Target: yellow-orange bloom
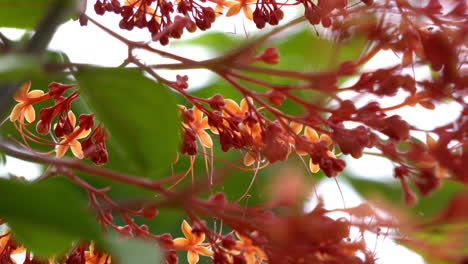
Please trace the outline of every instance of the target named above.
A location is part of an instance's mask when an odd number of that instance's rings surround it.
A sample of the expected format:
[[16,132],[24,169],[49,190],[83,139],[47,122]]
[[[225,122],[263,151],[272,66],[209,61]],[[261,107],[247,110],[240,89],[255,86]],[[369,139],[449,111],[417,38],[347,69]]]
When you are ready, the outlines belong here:
[[68,135],[65,135],[62,137],[63,139],[55,149],[57,157],[62,157],[66,152],[70,148],[75,157],[82,159],[84,156],[81,144],[78,140],[86,137],[90,134],[91,130],[85,130],[79,126],[75,127],[76,122],[76,118],[72,111],[68,111],[68,116],[71,122],[74,129],[72,133]]
[[243,236],[236,232],[236,235],[239,239],[239,241],[236,241],[236,248],[242,252],[247,264],[253,264],[262,263],[264,259],[266,259],[267,258],[265,253],[259,248],[254,245],[253,244],[252,240],[244,236]]
[[35,111],[32,105],[33,104],[39,101],[38,98],[44,95],[44,92],[40,90],[34,90],[30,92],[29,91],[32,82],[28,81],[21,86],[14,98],[18,103],[13,109],[10,115],[10,120],[13,122],[19,119],[21,123],[25,119],[30,123],[35,122]]
[[208,256],[213,256],[213,252],[208,248],[200,244],[205,240],[205,234],[200,234],[192,233],[192,229],[190,225],[184,220],[181,227],[182,231],[184,234],[185,238],[177,238],[173,240],[174,248],[180,250],[188,250],[187,257],[189,264],[196,264],[199,260],[199,255]]
[[248,4],[250,3],[254,3],[257,1],[253,0],[239,0],[238,3],[232,4],[228,10],[226,14],[227,17],[233,16],[239,13],[241,9],[242,9],[245,15],[249,20],[253,20],[253,12],[251,8]]
[[94,243],[90,243],[92,244],[89,247],[89,251],[86,251],[85,254],[85,258],[86,264],[102,264],[111,263],[111,257],[108,255],[104,254],[100,254],[95,250]]

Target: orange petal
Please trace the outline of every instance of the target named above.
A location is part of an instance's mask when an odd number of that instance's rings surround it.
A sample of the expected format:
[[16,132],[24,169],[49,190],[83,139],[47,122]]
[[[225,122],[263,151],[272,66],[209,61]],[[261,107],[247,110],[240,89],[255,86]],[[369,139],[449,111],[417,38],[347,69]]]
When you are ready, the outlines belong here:
[[329,157],[336,158],[336,156],[333,152],[329,151],[327,151],[327,153]]
[[313,141],[317,140],[319,138],[317,132],[315,131],[316,130],[310,127],[308,125],[305,129],[305,135],[308,140]]
[[[70,147],[66,144],[62,145],[58,145],[55,150],[56,152],[56,157],[60,157],[64,156],[64,155],[68,149]],[[63,140],[62,142],[64,142]]]
[[203,112],[196,107],[193,107],[193,115],[196,123],[196,121],[201,121],[203,116]]
[[309,168],[312,173],[316,173],[320,170],[320,166],[318,164],[314,164],[312,161],[312,159],[310,159],[309,164]]
[[205,240],[205,234],[203,233],[199,234],[201,235],[194,234],[192,233],[194,237],[194,240],[192,240],[192,243],[196,245],[200,244],[201,243]]
[[79,142],[76,140],[72,140],[69,144],[72,152],[76,158],[82,159],[84,156],[82,148],[80,142]]
[[223,14],[224,8],[223,6],[218,4],[219,5],[216,5],[214,10],[216,15],[217,16],[221,16]]
[[189,240],[185,238],[177,238],[173,240],[174,245],[179,246],[188,246],[189,244]]
[[203,130],[199,130],[197,133],[198,136],[200,140],[203,145],[204,146],[208,148],[212,148],[213,144],[212,140],[210,136],[207,132]]
[[34,90],[30,92],[29,92],[27,96],[30,98],[34,98],[39,97],[45,94],[44,93],[42,90]]
[[[86,137],[90,134],[91,130],[92,129],[87,129],[89,130],[82,130],[76,137],[76,139],[81,139]],[[78,127],[75,130],[80,128]]]
[[225,99],[225,103],[224,107],[234,114],[238,114],[242,111],[241,110],[239,106],[234,100],[230,99]]
[[24,107],[24,115],[26,120],[30,123],[34,122],[35,118],[35,111],[32,105],[28,105]]
[[247,19],[252,20],[253,20],[253,12],[250,6],[244,6],[243,9],[243,11]]
[[299,134],[302,130],[303,128],[303,124],[292,121],[290,124],[290,126],[292,130],[295,134]]
[[246,259],[246,264],[255,264],[257,263],[255,255],[251,253],[244,253],[245,261]]
[[226,14],[227,17],[230,17],[235,15],[239,13],[241,9],[241,5],[238,3],[234,5],[229,8]]
[[27,98],[27,94],[31,86],[31,81],[28,81],[25,83],[19,88],[17,93],[16,94],[14,99],[17,101],[23,101]]
[[321,134],[320,136],[320,140],[325,140],[327,142],[327,146],[330,146],[333,142],[331,138],[326,134]]
[[198,128],[198,129],[205,130],[209,128],[210,128],[210,127],[208,123],[208,118],[206,117],[202,119]]
[[196,246],[195,249],[198,253],[199,254],[205,256],[213,256],[213,252],[209,249],[206,247],[200,246]]
[[189,264],[196,264],[199,260],[199,256],[197,252],[190,250],[189,250],[187,254],[187,259]]
[[[253,99],[249,97],[246,98],[248,99],[244,98],[242,99],[240,103],[240,110],[242,113],[246,113],[244,112],[248,111],[249,107],[249,103],[247,102],[250,102],[250,104],[253,104]],[[245,13],[245,8],[244,11]]]
[[255,163],[256,160],[255,159],[249,152],[247,152],[244,157],[243,160],[244,165],[246,166],[250,166]]
[[76,122],[76,118],[75,114],[71,111],[68,112],[68,117],[70,120],[73,127],[75,127]]
[[192,229],[190,225],[186,222],[188,221],[183,220],[183,222],[181,227],[183,234],[184,232],[185,237],[191,241],[193,240],[194,234],[192,233]]
[[25,105],[24,103],[18,103],[12,110],[12,111],[10,115],[10,121],[14,122],[14,121],[18,120]]

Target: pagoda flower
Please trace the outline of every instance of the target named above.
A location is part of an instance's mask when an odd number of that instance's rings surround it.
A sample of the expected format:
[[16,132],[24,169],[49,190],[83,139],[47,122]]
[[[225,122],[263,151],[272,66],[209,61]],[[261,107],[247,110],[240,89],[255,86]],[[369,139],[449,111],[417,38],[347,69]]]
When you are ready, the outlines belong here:
[[63,139],[55,149],[57,157],[62,157],[67,151],[70,148],[75,157],[82,159],[84,156],[81,144],[77,139],[82,139],[86,137],[91,133],[91,128],[86,130],[79,126],[75,127],[76,122],[76,118],[73,112],[69,110],[68,115],[68,119],[70,120],[73,130],[73,132],[67,135],[62,136]]
[[99,252],[95,249],[94,243],[91,243],[89,246],[89,250],[87,251],[85,251],[85,258],[86,264],[104,264],[111,263],[111,256],[107,255],[108,254],[103,254]]
[[[11,255],[22,253],[26,250],[22,247],[17,247],[15,243],[11,241],[11,234],[9,229],[8,228],[4,230],[2,234],[0,234],[0,259],[2,259],[6,261],[5,263],[9,263],[16,264],[16,263],[11,257]],[[5,262],[0,262],[3,263]]]
[[199,255],[208,256],[213,256],[213,252],[207,247],[202,245],[205,238],[205,233],[199,234],[192,232],[192,227],[184,220],[181,227],[183,233],[186,238],[177,238],[173,240],[174,248],[178,250],[183,250],[188,251],[187,254],[188,264],[196,264],[199,260]]
[[[327,144],[328,148],[333,142],[332,139],[326,134],[322,134],[319,136],[315,129],[312,128],[308,126],[306,126],[304,130],[304,135],[308,141],[312,142],[318,140],[325,140]],[[290,126],[294,133],[298,134],[302,132],[303,126],[302,124],[296,122],[292,122],[291,121]],[[318,164],[314,164],[310,158],[309,164],[309,168],[312,173],[316,173],[320,170],[320,166]],[[307,152],[300,150],[296,149],[296,153],[299,155],[303,156],[308,154]],[[327,151],[328,155],[330,157],[336,158],[335,154],[333,152],[329,151],[328,152]],[[294,144],[294,141],[291,143]]]
[[[193,114],[193,121],[191,121],[190,124],[185,123],[185,122],[181,124],[186,128],[192,129],[195,133],[203,146],[208,148],[212,148],[213,144],[212,140],[210,136],[205,130],[209,129],[210,127],[208,123],[208,118],[204,116],[203,112],[200,110],[195,106],[192,108]],[[177,106],[183,111],[185,111],[186,107],[181,105]]]
[[226,14],[227,17],[233,16],[238,14],[240,11],[241,10],[243,11],[247,19],[252,20],[253,20],[253,12],[250,6],[249,5],[250,3],[254,3],[257,1],[255,0],[237,0],[236,3],[232,4],[228,10]]
[[252,240],[247,237],[243,236],[236,232],[235,231],[236,236],[240,240],[236,241],[236,250],[233,251],[234,254],[238,254],[242,253],[246,261],[246,264],[251,264],[262,263],[264,262],[262,261],[267,259],[266,254],[258,247],[253,244]]
[[10,120],[13,122],[19,120],[22,124],[24,121],[24,119],[30,123],[34,122],[36,114],[35,115],[35,110],[32,105],[38,102],[49,99],[50,95],[45,93],[41,90],[34,90],[29,92],[32,82],[28,81],[22,85],[19,89],[15,97],[14,98],[18,103],[13,109],[10,115]]

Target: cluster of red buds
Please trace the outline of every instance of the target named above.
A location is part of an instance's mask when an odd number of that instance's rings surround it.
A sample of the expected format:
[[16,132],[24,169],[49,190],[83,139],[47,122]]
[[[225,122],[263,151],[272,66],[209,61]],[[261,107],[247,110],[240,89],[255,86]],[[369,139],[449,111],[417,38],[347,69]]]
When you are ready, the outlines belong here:
[[[140,28],[147,28],[152,35],[152,39],[159,42],[164,45],[168,44],[170,38],[180,38],[185,28],[190,32],[194,32],[197,28],[201,30],[205,30],[210,28],[216,17],[215,12],[212,7],[206,7],[201,5],[195,1],[191,0],[185,0],[179,1],[175,4],[170,1],[136,0],[127,1],[122,6],[118,0],[97,0],[94,7],[96,13],[102,15],[106,12],[113,12],[122,16],[119,25],[121,29],[131,30],[135,27]],[[175,10],[180,15],[174,15]]]
[[[105,143],[107,136],[105,131],[102,126],[98,126],[88,138],[94,126],[94,114],[81,114],[77,121],[75,115],[71,110],[72,102],[80,96],[79,92],[75,91],[64,97],[64,94],[67,90],[75,87],[75,85],[69,85],[53,82],[49,84],[47,94],[40,90],[29,91],[31,84],[28,80],[19,90],[15,98],[18,103],[13,109],[11,113],[10,118],[21,135],[25,144],[29,147],[28,140],[37,143],[47,145],[54,145],[57,147],[48,153],[55,152],[57,157],[62,157],[67,151],[69,147],[76,158],[90,158],[95,164],[100,165],[107,163],[108,159],[108,155]],[[45,107],[40,110],[39,117],[36,121],[34,105],[49,100],[53,100],[54,104],[49,107]],[[27,127],[36,122],[36,128],[37,134],[44,135],[52,134],[54,141],[47,140],[31,132]],[[78,140],[88,137],[80,143]],[[78,126],[75,125],[78,120]],[[53,128],[53,134],[50,132]]]

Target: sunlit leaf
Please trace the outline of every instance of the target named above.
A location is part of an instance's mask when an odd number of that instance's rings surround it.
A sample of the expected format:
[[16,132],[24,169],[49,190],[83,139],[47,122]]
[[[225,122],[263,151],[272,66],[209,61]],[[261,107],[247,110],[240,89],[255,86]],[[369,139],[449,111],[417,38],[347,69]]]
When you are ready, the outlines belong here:
[[128,171],[132,171],[143,176],[156,177],[158,173],[169,168],[177,150],[179,139],[179,130],[180,124],[174,96],[168,88],[143,76],[141,71],[133,69],[117,69],[82,67],[76,75],[80,88],[85,99],[98,118],[109,132],[110,136],[108,141],[116,147],[114,151],[120,155]]

